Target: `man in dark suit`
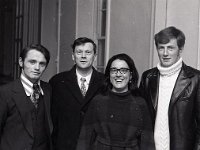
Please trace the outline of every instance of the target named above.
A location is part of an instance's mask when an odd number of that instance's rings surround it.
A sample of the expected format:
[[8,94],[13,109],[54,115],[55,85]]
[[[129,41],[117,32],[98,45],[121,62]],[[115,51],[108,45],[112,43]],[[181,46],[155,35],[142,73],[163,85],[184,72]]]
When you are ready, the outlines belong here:
[[183,32],[176,28],[172,26],[164,29],[155,35],[155,42],[159,58],[160,61],[156,67],[144,72],[142,76],[140,87],[142,94],[147,101],[151,114],[152,118],[154,122],[154,136],[156,148],[158,150],[200,150],[200,71],[186,65],[183,61],[181,57],[181,52],[183,51],[185,42],[185,36]]
[[19,59],[19,64],[21,68],[21,74],[20,78],[14,81],[0,87],[0,150],[52,150],[51,139],[52,124],[50,116],[50,98],[51,92],[50,85],[40,80],[41,76],[45,70],[49,62],[50,58],[49,51],[44,47],[40,45],[32,45],[25,48],[21,53]]
[[52,117],[54,128],[52,137],[53,139],[53,146],[55,150],[75,150],[80,130],[84,115],[87,110],[89,104],[93,97],[98,93],[103,82],[103,74],[96,71],[92,65],[96,56],[96,44],[90,38],[82,37],[75,40],[72,46],[73,51],[72,54],[72,58],[75,63],[71,70],[57,74],[49,81],[52,86],[53,95],[52,106]]

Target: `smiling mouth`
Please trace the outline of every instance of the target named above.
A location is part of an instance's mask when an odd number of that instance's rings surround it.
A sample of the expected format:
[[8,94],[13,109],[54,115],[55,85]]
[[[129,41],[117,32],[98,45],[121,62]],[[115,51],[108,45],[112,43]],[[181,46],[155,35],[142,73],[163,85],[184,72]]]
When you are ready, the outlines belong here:
[[120,79],[116,79],[115,82],[118,83],[122,83],[123,79],[118,80]]

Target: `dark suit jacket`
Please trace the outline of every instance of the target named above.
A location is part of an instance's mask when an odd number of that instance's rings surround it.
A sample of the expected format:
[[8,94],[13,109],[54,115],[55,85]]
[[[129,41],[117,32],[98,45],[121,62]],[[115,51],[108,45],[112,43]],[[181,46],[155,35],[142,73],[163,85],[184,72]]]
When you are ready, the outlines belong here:
[[[197,70],[188,66],[183,63],[183,65],[176,82],[172,94],[169,106],[168,114],[169,120],[170,142],[170,150],[200,150],[200,72]],[[160,76],[159,72],[157,68],[152,69],[147,71],[143,73],[141,81],[140,88],[142,92],[145,99],[146,99],[150,109],[152,118],[155,120],[158,102],[159,76]]]
[[53,133],[53,137],[52,135],[53,141],[54,149],[59,150],[75,150],[83,118],[85,113],[92,98],[99,92],[100,88],[103,83],[103,74],[98,72],[93,68],[93,72],[91,78],[88,90],[86,94],[85,98],[83,98],[79,87],[77,81],[76,70],[76,66],[75,66],[69,71],[63,72],[56,75],[49,81],[52,86],[53,97],[52,104],[52,117],[54,128]]
[[[8,84],[1,87],[0,88],[0,150],[31,150],[34,141],[33,137],[33,133],[32,120],[30,108],[29,101],[27,101],[27,97],[20,79],[18,79]],[[48,122],[46,122],[46,128],[48,129],[49,141],[51,144],[50,134],[52,130],[52,124],[50,116],[50,97],[51,93],[50,89],[50,85],[46,83],[41,81],[41,86],[44,92],[44,99],[45,109],[46,115]]]

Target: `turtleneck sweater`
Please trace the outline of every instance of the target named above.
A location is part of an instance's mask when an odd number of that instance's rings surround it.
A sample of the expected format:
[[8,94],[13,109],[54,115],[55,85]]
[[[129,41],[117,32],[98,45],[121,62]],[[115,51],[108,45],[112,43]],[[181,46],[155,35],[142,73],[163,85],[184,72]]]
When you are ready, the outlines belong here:
[[159,62],[158,66],[157,64],[157,67],[160,73],[159,89],[158,104],[156,118],[155,125],[154,136],[156,148],[156,150],[170,150],[170,135],[169,131],[168,114],[168,110],[171,97],[176,81],[182,66],[182,58],[180,58],[176,63],[169,67],[162,67]]

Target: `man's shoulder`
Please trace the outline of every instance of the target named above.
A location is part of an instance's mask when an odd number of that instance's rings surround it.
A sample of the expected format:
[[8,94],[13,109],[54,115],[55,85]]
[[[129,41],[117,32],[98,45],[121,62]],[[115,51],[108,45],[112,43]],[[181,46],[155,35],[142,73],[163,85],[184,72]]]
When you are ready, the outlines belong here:
[[193,74],[194,75],[198,75],[199,76],[200,75],[200,71],[192,67],[185,64],[183,65],[183,69],[188,75]]
[[50,80],[54,80],[62,78],[64,75],[65,77],[65,73],[66,75],[68,71],[63,71],[65,72],[61,72],[54,75]]
[[158,73],[158,71],[157,67],[153,67],[153,68],[147,70],[142,73],[142,77],[143,76],[147,77]]
[[93,73],[101,78],[104,78],[104,74],[103,73],[98,71],[95,69],[93,69]]
[[49,89],[50,85],[48,82],[41,80],[40,81],[41,86],[48,87]]
[[69,76],[71,71],[70,69],[69,71],[65,71],[58,73],[52,77],[49,81],[50,83],[54,82],[58,82],[64,79],[64,78]]
[[96,85],[103,85],[104,79],[105,78],[103,73],[100,72],[95,69],[94,69],[92,74],[91,81],[94,83],[96,83]]
[[17,86],[22,86],[21,82],[20,84],[20,79],[16,79],[16,80],[10,82],[2,85],[0,87],[0,91],[3,92],[7,92],[15,88],[17,84]]

